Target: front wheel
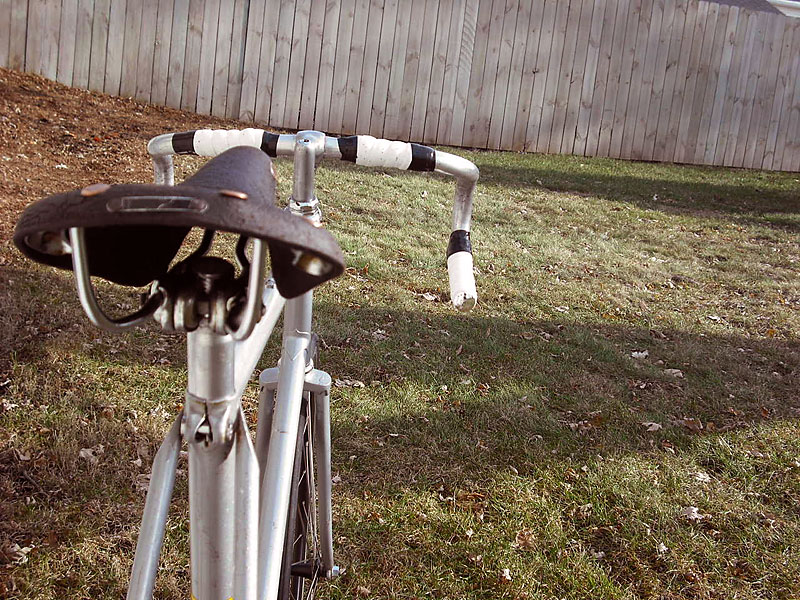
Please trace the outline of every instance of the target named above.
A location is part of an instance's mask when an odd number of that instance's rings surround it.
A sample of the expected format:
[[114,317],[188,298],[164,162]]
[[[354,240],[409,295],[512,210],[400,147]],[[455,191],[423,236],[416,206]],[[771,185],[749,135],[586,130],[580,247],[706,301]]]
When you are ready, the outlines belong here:
[[282,600],[296,600],[314,598],[318,581],[322,573],[318,528],[312,428],[312,401],[307,393],[304,397],[299,421],[292,486],[288,515],[283,557],[281,581],[278,597]]

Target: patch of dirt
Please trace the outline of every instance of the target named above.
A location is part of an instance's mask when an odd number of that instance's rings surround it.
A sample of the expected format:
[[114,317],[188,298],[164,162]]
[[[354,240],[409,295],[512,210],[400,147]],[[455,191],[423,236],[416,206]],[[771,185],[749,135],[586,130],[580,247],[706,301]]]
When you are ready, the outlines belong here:
[[163,133],[208,127],[219,128],[241,128],[243,123],[199,115],[169,108],[144,104],[129,98],[120,98],[68,87],[33,74],[0,69],[0,235],[4,246],[8,243],[19,215],[29,203],[47,195],[97,182],[115,183],[152,181],[152,166],[145,146],[151,137]]

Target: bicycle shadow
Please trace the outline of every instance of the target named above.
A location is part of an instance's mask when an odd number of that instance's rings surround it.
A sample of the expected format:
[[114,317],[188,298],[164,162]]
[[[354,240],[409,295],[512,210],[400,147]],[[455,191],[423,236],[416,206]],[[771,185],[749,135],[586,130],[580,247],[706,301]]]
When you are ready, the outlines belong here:
[[[702,335],[673,330],[656,331],[615,324],[538,321],[518,322],[472,315],[404,313],[387,308],[361,308],[346,326],[340,310],[323,302],[319,309],[321,337],[329,348],[322,353],[323,365],[343,381],[345,400],[334,400],[336,458],[344,466],[351,455],[382,464],[380,479],[388,485],[403,485],[421,463],[431,467],[423,470],[427,485],[443,479],[481,479],[500,468],[512,466],[520,472],[536,468],[555,454],[586,456],[650,451],[665,436],[678,446],[691,441],[692,428],[675,424],[686,418],[696,419],[703,432],[724,431],[771,419],[795,418],[800,407],[795,394],[800,376],[800,344],[793,340],[743,338],[737,335]],[[642,423],[660,423],[664,429],[655,437]],[[351,388],[347,380],[363,381],[365,388]],[[646,353],[646,358],[633,358],[633,353]],[[391,451],[391,462],[380,458]]]

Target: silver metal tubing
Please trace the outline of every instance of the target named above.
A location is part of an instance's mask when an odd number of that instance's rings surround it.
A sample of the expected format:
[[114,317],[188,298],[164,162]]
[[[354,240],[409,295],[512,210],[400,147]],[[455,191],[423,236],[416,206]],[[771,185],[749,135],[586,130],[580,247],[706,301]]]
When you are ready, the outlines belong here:
[[233,395],[235,391],[234,380],[234,352],[235,344],[230,336],[224,336],[214,333],[209,327],[201,326],[195,331],[188,333],[187,338],[188,393],[205,401],[212,402],[218,402]]
[[314,174],[317,158],[322,156],[325,151],[325,135],[316,131],[301,131],[296,134],[296,143],[294,153],[294,167],[292,199],[299,203],[314,201]]
[[[258,417],[255,445],[256,455],[258,459],[260,467],[260,490],[265,482],[264,474],[266,471],[267,458],[272,422],[276,389],[272,387],[268,387],[262,386],[259,394]],[[263,498],[263,489],[261,492]]]
[[80,302],[91,323],[102,329],[113,332],[118,332],[135,326],[151,318],[153,312],[145,312],[134,318],[127,318],[115,320],[108,317],[99,306],[92,286],[85,241],[84,228],[69,228],[69,235],[72,254],[73,271]]
[[444,152],[436,151],[436,171],[453,176],[457,179],[454,201],[452,227],[453,231],[460,229],[469,231],[471,219],[474,192],[479,176],[479,170],[472,162],[462,157]]
[[240,407],[235,436],[236,486],[236,508],[234,596],[237,600],[256,600],[257,584],[258,532],[259,490],[259,467],[244,414]]
[[294,155],[296,138],[295,134],[280,134],[276,146],[276,152],[277,156],[290,156]]
[[181,440],[180,430],[182,415],[179,415],[173,424],[154,459],[133,566],[131,572],[130,585],[126,596],[127,600],[150,600],[152,596],[166,524],[169,507],[175,483],[177,461],[179,456]]
[[266,263],[267,246],[266,242],[260,239],[254,239],[253,252],[253,257],[250,267],[246,303],[240,326],[234,331],[228,331],[235,341],[241,341],[249,336],[261,316],[261,309]]
[[327,576],[330,577],[334,566],[332,526],[332,501],[331,443],[330,430],[330,394],[329,389],[312,394],[314,405],[313,415],[314,437],[314,451],[317,468],[317,475],[320,543],[324,568]]
[[192,589],[196,600],[216,600],[234,595],[236,469],[236,454],[233,450],[234,431],[239,415],[239,400],[235,393],[233,368],[235,344],[230,335],[217,335],[206,325],[187,335],[188,349],[188,380],[183,431],[189,450],[190,540]]
[[174,133],[168,133],[166,134],[162,134],[152,138],[148,143],[147,148],[148,152],[155,161],[155,157],[160,156],[170,155],[174,154],[174,150],[172,142]]
[[262,600],[274,600],[277,595],[281,570],[281,560],[283,551],[298,425],[305,377],[306,353],[310,340],[310,331],[312,291],[288,301],[284,321],[283,346],[275,407],[272,422],[262,492],[259,532],[259,553],[258,598]]
[[234,591],[236,520],[234,512],[236,504],[236,453],[232,451],[233,444],[213,443],[206,447],[201,443],[188,438],[189,459],[190,531],[191,583],[193,595],[198,600],[216,600],[233,597]]
[[260,359],[266,344],[285,305],[286,300],[278,293],[273,279],[269,279],[264,289],[262,300],[265,308],[264,313],[254,328],[250,336],[236,344],[234,374],[235,388],[238,396],[241,396]]
[[161,155],[153,156],[154,177],[154,181],[156,184],[167,185],[174,185],[174,162],[172,154],[163,154]]
[[324,156],[327,158],[340,159],[342,158],[341,152],[339,146],[338,138],[334,137],[326,137],[325,142]]

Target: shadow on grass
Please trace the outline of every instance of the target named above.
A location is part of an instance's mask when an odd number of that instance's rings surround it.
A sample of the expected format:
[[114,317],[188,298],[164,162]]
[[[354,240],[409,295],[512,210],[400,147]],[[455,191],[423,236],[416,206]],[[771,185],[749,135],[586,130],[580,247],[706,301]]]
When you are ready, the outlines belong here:
[[[494,164],[490,155],[484,160],[478,154],[475,158],[481,173],[481,185],[485,187],[542,189],[598,196],[609,200],[629,202],[643,208],[677,214],[704,216],[731,217],[741,222],[767,226],[795,232],[800,230],[800,185],[797,174],[742,171],[685,166],[648,164],[642,169],[635,163],[624,163],[607,159],[531,157],[529,168]],[[652,177],[652,173],[663,177]]]
[[[774,419],[795,418],[800,346],[793,340],[748,338],[737,335],[698,335],[680,331],[650,331],[621,324],[544,321],[520,322],[437,310],[428,313],[379,307],[352,309],[321,300],[317,312],[318,330],[323,340],[322,365],[336,379],[362,381],[365,387],[338,387],[333,390],[334,469],[343,475],[342,493],[357,494],[364,490],[393,495],[403,490],[484,489],[503,471],[535,478],[549,470],[606,456],[653,452],[667,445],[679,452],[710,431],[736,430]],[[25,365],[31,375],[24,392],[13,383],[0,391],[0,399],[26,408],[0,416],[0,429],[7,432],[0,458],[0,495],[7,538],[36,544],[42,553],[60,552],[77,543],[82,531],[131,550],[143,497],[135,489],[137,473],[145,472],[159,441],[159,427],[128,410],[113,420],[104,420],[108,399],[68,375],[73,362],[54,364],[52,355],[92,355],[103,372],[181,370],[185,364],[180,336],[169,336],[170,345],[154,330],[110,337],[89,326],[70,290],[69,277],[37,270],[36,275],[10,270],[0,301],[13,310],[3,320],[9,365]],[[100,469],[74,458],[71,464],[61,458],[101,439],[106,446]],[[81,583],[60,582],[65,592],[79,590]],[[664,428],[654,434],[641,424],[653,422]],[[31,289],[56,290],[47,296],[31,293]],[[53,423],[57,414],[69,414],[71,419]],[[130,467],[137,458],[145,459],[142,469]],[[646,359],[635,359],[630,354],[647,350]],[[59,435],[40,434],[56,426]],[[690,428],[679,421],[691,417]]]
[[[481,471],[505,464],[536,463],[552,452],[585,455],[650,450],[661,438],[645,431],[642,422],[662,423],[664,435],[681,445],[692,429],[672,424],[684,418],[698,419],[706,429],[738,428],[763,419],[793,417],[800,370],[800,344],[793,340],[748,338],[737,335],[701,335],[679,331],[653,331],[610,322],[540,321],[519,322],[439,311],[428,313],[380,307],[351,309],[322,300],[317,304],[316,321],[322,340],[322,366],[336,379],[362,381],[366,387],[333,389],[338,457],[347,457],[361,447],[380,461],[384,446],[404,448],[386,464],[385,473],[405,473],[416,463],[415,454],[440,457],[444,471],[461,472],[464,477],[481,478]],[[20,283],[13,283],[1,300],[17,314],[16,322],[5,319],[3,343],[9,352],[4,374],[11,377],[10,363],[32,366],[37,384],[80,395],[84,420],[99,421],[108,398],[90,388],[67,390],[74,382],[66,370],[53,363],[52,352],[89,358],[88,367],[117,378],[129,366],[142,373],[152,369],[179,372],[186,366],[183,336],[165,336],[154,330],[109,335],[89,326],[76,300],[60,299],[56,309],[51,298],[27,294]],[[63,276],[37,272],[36,289],[64,289]],[[263,368],[276,358],[279,335],[274,335]],[[9,385],[1,393],[15,404],[27,399],[15,398]],[[63,424],[87,433],[85,423]],[[647,351],[647,358],[633,358],[631,353]],[[32,411],[30,427],[36,427],[37,413]],[[183,391],[176,388],[170,395],[180,399]],[[11,279],[19,281],[24,274],[12,272]],[[65,379],[53,387],[51,377]]]

